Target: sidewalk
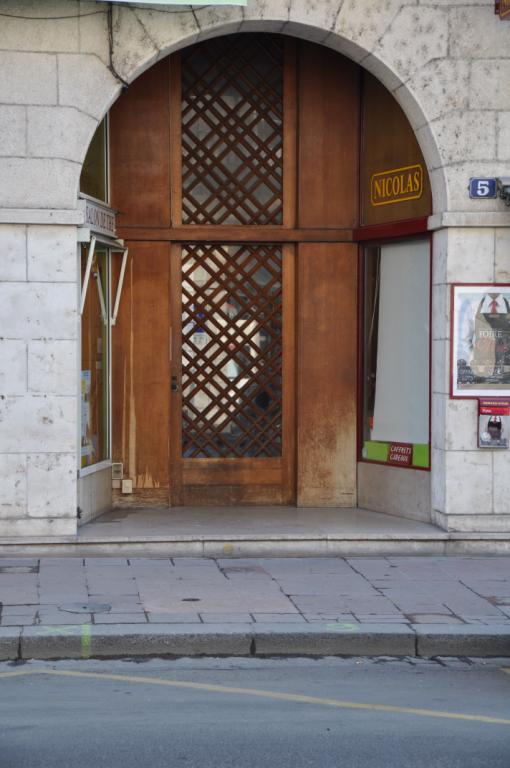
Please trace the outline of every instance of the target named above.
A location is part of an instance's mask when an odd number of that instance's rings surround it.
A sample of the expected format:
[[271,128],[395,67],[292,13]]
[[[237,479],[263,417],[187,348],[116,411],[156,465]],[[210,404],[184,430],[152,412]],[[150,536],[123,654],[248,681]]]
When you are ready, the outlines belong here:
[[510,656],[510,557],[387,557],[218,559],[192,558],[0,558],[0,659],[110,657],[160,655],[329,655]]

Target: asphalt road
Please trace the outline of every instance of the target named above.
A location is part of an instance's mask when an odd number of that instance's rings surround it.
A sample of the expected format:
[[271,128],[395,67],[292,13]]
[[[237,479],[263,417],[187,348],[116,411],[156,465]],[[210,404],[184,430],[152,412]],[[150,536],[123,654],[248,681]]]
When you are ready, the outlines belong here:
[[21,665],[0,664],[0,768],[63,768],[95,766],[109,768],[199,768],[306,767],[341,768],[508,768],[510,764],[510,674],[504,671],[510,660],[475,662],[459,661],[340,659],[307,660],[211,659],[144,661],[29,663]]

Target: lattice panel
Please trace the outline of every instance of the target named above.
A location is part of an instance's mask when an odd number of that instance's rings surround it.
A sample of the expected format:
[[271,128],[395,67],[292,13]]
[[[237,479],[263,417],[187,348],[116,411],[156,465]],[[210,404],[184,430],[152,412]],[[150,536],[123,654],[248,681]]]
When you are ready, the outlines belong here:
[[255,244],[251,245],[196,245],[183,247],[182,256],[182,444],[183,458],[225,457],[274,457],[282,454],[282,255],[280,246]]
[[182,216],[184,224],[282,224],[283,217],[283,44],[276,36],[245,34],[209,40],[182,52]]

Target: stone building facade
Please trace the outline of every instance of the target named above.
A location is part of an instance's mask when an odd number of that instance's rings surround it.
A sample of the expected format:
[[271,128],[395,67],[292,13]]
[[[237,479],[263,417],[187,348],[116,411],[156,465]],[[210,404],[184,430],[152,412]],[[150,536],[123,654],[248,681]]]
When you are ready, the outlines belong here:
[[[110,31],[106,4],[79,0],[4,0],[0,14],[0,536],[69,536],[77,531],[77,477],[80,410],[78,351],[79,277],[77,263],[78,230],[84,217],[77,204],[81,166],[98,124],[121,94],[122,88],[169,54],[211,37],[246,32],[271,32],[314,42],[343,54],[374,76],[394,96],[412,126],[427,165],[432,191],[433,211],[427,223],[432,236],[431,431],[430,507],[426,516],[445,530],[510,532],[510,451],[488,451],[477,448],[477,400],[450,398],[450,286],[454,283],[510,283],[510,212],[501,199],[473,200],[466,191],[470,177],[510,177],[510,25],[495,16],[493,0],[248,0],[247,7],[113,7]],[[377,509],[377,490],[365,494],[365,504]],[[401,492],[401,474],[389,478],[396,496]]]

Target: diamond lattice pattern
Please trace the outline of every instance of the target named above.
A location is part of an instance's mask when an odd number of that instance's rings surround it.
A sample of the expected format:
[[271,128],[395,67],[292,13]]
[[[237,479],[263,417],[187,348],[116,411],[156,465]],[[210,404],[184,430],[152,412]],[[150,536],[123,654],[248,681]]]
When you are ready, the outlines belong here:
[[210,40],[182,53],[182,218],[184,224],[281,224],[283,213],[283,49],[281,41],[275,36],[247,34]]
[[182,451],[185,458],[236,457],[273,457],[282,455],[282,247],[275,245],[187,245],[182,252]]

